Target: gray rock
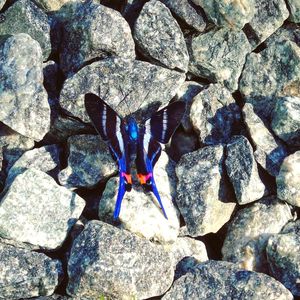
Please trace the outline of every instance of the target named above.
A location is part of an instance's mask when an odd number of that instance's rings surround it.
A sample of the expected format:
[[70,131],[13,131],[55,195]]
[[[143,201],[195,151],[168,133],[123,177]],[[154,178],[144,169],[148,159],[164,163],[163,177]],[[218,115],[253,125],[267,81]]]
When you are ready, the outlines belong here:
[[277,190],[277,194],[279,198],[295,206],[300,207],[300,151],[298,151],[293,154],[285,158],[281,166],[279,174],[276,178]]
[[189,58],[188,52],[182,32],[178,24],[167,7],[159,1],[155,0],[151,0],[145,4],[134,26],[134,37],[138,47],[139,47],[143,54],[155,62],[156,61],[171,69],[177,69],[186,72],[188,68]]
[[229,0],[231,1],[225,0],[218,1],[210,0],[191,0],[196,4],[202,7],[206,14],[209,19],[214,23],[219,26],[223,26],[231,28],[243,28],[245,24],[249,22],[252,18],[255,11],[253,6],[255,1],[251,0],[237,0],[239,1]]
[[44,296],[53,294],[58,285],[61,282],[63,275],[62,263],[58,260],[52,260],[44,254],[30,251],[3,244],[0,243],[0,299],[17,299],[34,297],[39,296]]
[[169,255],[165,252],[161,246],[155,245],[130,233],[125,230],[121,230],[100,221],[92,221],[88,223],[83,231],[75,241],[72,247],[70,259],[68,263],[68,267],[69,283],[67,289],[69,295],[83,299],[97,299],[100,297],[105,297],[121,299],[127,299],[132,298],[143,299],[161,295],[168,290],[172,282],[174,273]]
[[295,0],[287,0],[288,7],[290,11],[290,15],[289,19],[291,22],[300,23],[300,5],[299,1]]
[[[46,61],[49,56],[51,51],[50,34],[50,27],[47,15],[38,7],[32,1],[28,0],[18,0],[5,11],[1,15],[1,20],[2,20],[0,28],[0,35],[11,35],[19,33],[25,33],[31,36],[31,38],[39,42],[42,52],[43,60]],[[32,53],[32,57],[34,58],[35,54]]]
[[217,232],[229,219],[234,210],[236,204],[227,201],[234,201],[234,196],[231,194],[224,176],[223,165],[224,161],[223,146],[208,146],[197,151],[184,155],[180,160],[176,168],[176,173],[178,178],[177,193],[177,197],[176,202],[187,226],[188,231],[191,236],[198,236],[213,232]]
[[163,0],[160,2],[163,2],[172,12],[177,17],[182,21],[183,21],[188,25],[199,32],[203,32],[205,30],[206,24],[206,23],[203,17],[201,10],[194,5],[191,4],[189,0]]
[[285,97],[278,99],[272,115],[272,121],[271,125],[273,130],[275,134],[291,146],[300,146],[300,97]]
[[74,2],[77,0],[34,0],[34,2],[46,12],[51,12],[59,10],[63,5],[69,2]]
[[41,49],[37,41],[33,40],[29,35],[21,33],[16,35],[7,37],[4,41],[0,42],[0,78],[3,78],[0,82],[0,103],[2,108],[0,111],[0,120],[5,124],[22,135],[26,136],[38,141],[42,139],[49,129],[50,125],[50,109],[47,94],[42,83],[43,78],[42,67],[42,54]]
[[108,146],[104,142],[98,135],[78,135],[72,136],[68,139],[69,156],[68,157],[68,166],[60,172],[58,177],[60,184],[68,188],[75,189],[73,188],[84,187],[91,188],[101,181],[106,180],[117,172],[118,168],[116,163],[112,158],[109,152]]
[[[144,119],[148,117],[162,105],[167,104],[175,95],[178,88],[185,80],[184,74],[144,62],[127,60],[117,58],[96,62],[83,68],[73,76],[66,80],[62,89],[60,97],[60,104],[68,113],[79,118],[85,122],[91,122],[85,111],[84,104],[84,94],[91,92],[97,94],[113,108],[116,109],[120,116],[123,117],[137,110],[135,116],[142,115]],[[126,101],[122,101],[127,96]]]
[[208,88],[203,90],[197,95],[195,97],[190,110],[190,119],[193,126],[198,135],[201,142],[207,145],[211,145],[223,143],[227,143],[229,141],[233,134],[238,133],[237,128],[240,128],[240,109],[233,98],[230,92],[219,84],[212,84],[208,86]]
[[48,175],[41,171],[34,169],[29,169],[17,176],[4,195],[1,202],[0,211],[0,236],[7,239],[11,239],[30,244],[35,246],[35,249],[42,248],[50,250],[56,249],[61,246],[66,238],[68,233],[79,217],[85,205],[84,200],[75,194],[60,186]]
[[292,300],[293,298],[292,294],[279,282],[273,278],[265,274],[247,271],[242,269],[231,263],[227,262],[210,260],[200,264],[184,276],[175,281],[169,292],[162,298],[163,300],[196,299],[212,299],[216,300],[227,299],[239,299],[256,300],[260,299],[279,300]]
[[284,227],[280,233],[287,234],[292,233],[290,234],[295,234],[299,235],[300,233],[300,220],[295,220],[297,221],[292,221],[287,223]]
[[75,2],[66,6],[57,13],[55,17],[55,23],[54,28],[61,31],[59,51],[60,65],[63,72],[69,76],[88,63],[96,59],[106,58],[112,56],[119,56],[124,58],[135,59],[135,54],[134,43],[129,26],[120,13],[112,9],[91,1],[85,3]]
[[279,233],[285,224],[292,219],[292,215],[289,206],[285,203],[273,197],[268,197],[258,201],[253,204],[238,211],[231,222],[222,248],[223,260],[239,263],[239,266],[245,269],[261,272],[267,272],[267,264],[265,254],[265,250],[267,243],[269,237],[273,234]]
[[252,141],[255,147],[254,156],[256,160],[269,174],[273,176],[278,176],[279,170],[284,158],[287,156],[287,152],[286,148],[278,139],[276,140],[260,118],[254,111],[252,104],[246,103],[243,108],[243,112],[244,120],[246,125]]
[[214,82],[218,82],[222,84],[231,91],[237,90],[238,86],[238,81],[245,62],[246,56],[251,50],[251,48],[246,36],[241,30],[233,30],[225,28],[217,28],[203,34],[193,37],[188,45],[188,48],[190,56],[190,60],[189,71],[193,74],[200,77],[206,78]]

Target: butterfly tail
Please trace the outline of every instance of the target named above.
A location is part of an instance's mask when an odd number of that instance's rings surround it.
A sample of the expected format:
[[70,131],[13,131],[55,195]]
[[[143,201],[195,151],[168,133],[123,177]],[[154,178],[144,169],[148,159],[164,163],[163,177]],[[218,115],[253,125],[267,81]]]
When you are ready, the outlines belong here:
[[165,218],[168,219],[168,217],[167,216],[163,205],[158,191],[153,177],[152,178],[152,191],[155,196],[156,197],[159,204],[163,213]]

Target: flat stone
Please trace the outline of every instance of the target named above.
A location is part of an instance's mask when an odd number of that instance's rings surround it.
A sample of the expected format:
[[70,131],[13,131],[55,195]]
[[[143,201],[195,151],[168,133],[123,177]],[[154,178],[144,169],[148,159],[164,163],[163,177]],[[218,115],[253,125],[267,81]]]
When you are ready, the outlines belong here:
[[271,235],[279,233],[285,224],[292,219],[292,215],[289,206],[285,203],[273,197],[267,197],[239,210],[233,218],[229,226],[225,240],[222,248],[223,260],[238,263],[242,268],[259,272],[267,272],[267,263],[265,255],[265,250],[268,240]]
[[43,172],[35,169],[29,169],[17,176],[4,195],[1,201],[0,212],[0,236],[7,239],[10,239],[34,245],[36,250],[40,248],[51,250],[59,248],[63,243],[72,227],[81,214],[85,205],[84,200],[75,194],[65,188],[58,185],[50,176]]
[[200,77],[208,79],[213,82],[217,82],[225,86],[228,90],[232,92],[238,89],[238,82],[245,63],[246,55],[251,52],[251,48],[246,36],[241,30],[233,30],[226,28],[217,28],[203,34],[193,37],[188,44],[188,48],[190,56],[190,60],[189,71],[193,74]]
[[33,252],[0,243],[0,299],[19,299],[51,295],[60,283],[62,281],[63,273],[62,263],[56,259],[50,259],[49,257],[42,253]]
[[299,1],[295,0],[287,0],[287,2],[290,13],[289,19],[291,22],[300,23],[300,5]]
[[68,160],[68,166],[64,169],[60,171],[58,178],[61,185],[71,189],[82,187],[91,188],[101,181],[104,181],[116,173],[118,169],[116,163],[111,156],[108,147],[102,139],[97,135],[76,135],[69,137],[68,142],[69,153]]
[[279,198],[295,206],[300,207],[300,151],[298,151],[293,154],[285,158],[281,166],[279,174],[276,178],[277,190],[277,194]]
[[21,33],[13,36],[9,36],[0,42],[0,78],[3,78],[0,82],[0,103],[2,108],[0,111],[0,120],[5,124],[22,135],[29,137],[37,141],[41,140],[48,131],[50,127],[50,108],[48,103],[48,99],[46,91],[43,86],[42,59],[42,52],[39,43],[26,34]]
[[185,72],[188,70],[189,57],[185,41],[181,29],[169,10],[162,2],[155,0],[151,0],[144,5],[142,10],[134,25],[134,38],[141,52],[152,60],[157,61],[163,65],[171,69],[178,69]]
[[71,254],[68,264],[68,269],[69,281],[67,289],[67,293],[73,297],[77,297],[81,299],[98,299],[100,295],[104,297],[123,299],[128,299],[132,298],[143,299],[161,295],[167,291],[172,283],[174,273],[168,253],[164,251],[162,247],[151,243],[134,235],[127,231],[118,229],[108,224],[98,221],[90,221],[82,232],[76,239],[72,247]]
[[236,204],[228,201],[234,201],[234,197],[226,181],[223,167],[224,159],[223,146],[208,146],[199,150],[182,156],[176,168],[176,174],[178,179],[177,190],[177,195],[176,202],[187,226],[189,234],[194,237],[204,235],[213,232],[217,232],[224,224],[228,222],[234,210]]

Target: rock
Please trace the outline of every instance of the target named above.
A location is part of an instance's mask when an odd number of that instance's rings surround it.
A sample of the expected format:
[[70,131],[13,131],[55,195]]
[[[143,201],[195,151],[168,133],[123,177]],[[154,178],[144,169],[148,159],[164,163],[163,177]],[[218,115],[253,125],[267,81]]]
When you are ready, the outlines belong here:
[[[139,184],[135,184],[131,192],[125,194],[122,202],[122,206],[119,218],[121,227],[127,230],[152,241],[157,241],[161,243],[173,243],[177,238],[179,231],[179,214],[173,202],[176,186],[174,170],[172,163],[164,151],[162,153],[154,169],[154,176],[159,193],[167,215],[168,219],[165,218],[156,200],[155,196],[151,193],[145,193]],[[113,177],[107,184],[104,192],[101,198],[99,206],[99,219],[105,221],[112,221],[118,189],[119,180]]]
[[121,299],[127,299],[132,298],[143,299],[161,295],[168,290],[172,282],[174,273],[169,255],[164,251],[162,247],[153,244],[132,234],[125,230],[121,230],[100,221],[90,221],[83,231],[75,241],[72,247],[70,259],[68,263],[68,269],[69,281],[67,289],[67,293],[73,297],[77,297],[81,299],[98,299],[100,296],[105,297]]
[[201,142],[207,145],[211,145],[229,142],[230,139],[237,129],[240,128],[240,109],[233,98],[230,92],[219,84],[210,84],[207,89],[202,90],[198,95],[196,95],[192,104],[190,112],[190,120],[194,128],[198,135]]
[[63,276],[63,270],[61,262],[57,259],[53,260],[44,254],[30,251],[3,244],[0,243],[0,299],[18,299],[29,298],[39,296],[44,296],[53,294],[55,290],[61,281]]
[[291,22],[300,23],[300,5],[298,1],[296,0],[287,0],[288,7],[290,11],[290,15],[289,19]]
[[85,205],[85,201],[75,194],[60,186],[48,175],[41,171],[34,169],[29,169],[17,176],[6,192],[1,201],[0,214],[0,236],[7,239],[11,239],[29,244],[34,245],[36,249],[42,248],[50,250],[54,250],[61,246],[66,238],[68,233],[79,217]]
[[278,176],[279,170],[284,158],[287,156],[287,152],[286,148],[278,139],[276,140],[260,118],[254,111],[252,104],[246,103],[243,108],[243,117],[252,141],[255,147],[254,156],[256,160],[269,174],[273,176]]
[[148,0],[128,0],[123,4],[122,14],[132,28],[134,27],[134,24],[140,13],[144,5],[147,1]]
[[42,56],[41,49],[38,43],[26,34],[21,33],[13,36],[8,36],[4,41],[0,42],[0,78],[2,78],[0,85],[0,103],[2,107],[0,111],[0,120],[5,124],[22,135],[29,137],[37,141],[41,140],[48,131],[50,126],[50,109],[47,94],[42,83],[43,79],[42,68]]
[[242,29],[246,23],[248,23],[252,18],[255,12],[253,7],[254,3],[252,0],[237,0],[239,1],[232,0],[228,1],[228,0],[217,1],[211,0],[192,0],[195,4],[202,7],[206,15],[212,22],[221,27],[238,28]]
[[226,299],[267,299],[274,300],[281,299],[292,300],[293,298],[292,294],[279,282],[273,278],[265,274],[253,272],[241,269],[232,263],[220,261],[210,260],[200,264],[191,271],[174,282],[173,286],[163,298],[163,300],[196,299],[213,299],[217,300]]
[[252,50],[246,36],[241,30],[233,30],[225,28],[217,28],[203,34],[193,37],[188,45],[188,48],[190,56],[190,60],[189,71],[193,74],[200,77],[206,78],[213,82],[217,82],[224,85],[231,92],[237,90],[238,86],[238,81],[244,66],[246,55]]
[[69,153],[68,160],[68,166],[60,172],[58,177],[60,184],[68,188],[74,189],[75,188],[84,187],[91,188],[95,186],[98,182],[106,180],[117,172],[118,168],[116,163],[111,156],[108,147],[102,139],[97,135],[76,135],[70,137],[68,140]]
[[[66,80],[62,89],[60,97],[60,105],[69,113],[85,122],[91,122],[85,111],[84,104],[84,95],[89,92],[99,95],[108,104],[114,109],[116,109],[120,116],[123,117],[137,110],[135,116],[142,115],[143,119],[152,115],[158,108],[161,105],[167,104],[175,95],[178,88],[185,80],[184,74],[144,62],[127,60],[116,58],[96,62],[83,68],[73,76]],[[127,96],[126,101],[122,101]]]
[[300,151],[298,151],[293,154],[285,158],[281,166],[280,171],[276,178],[277,190],[278,199],[279,198],[295,206],[300,207]]
[[186,72],[188,68],[189,58],[188,52],[182,32],[178,24],[167,7],[159,1],[155,0],[151,0],[144,5],[142,10],[134,25],[134,38],[139,48],[144,55],[155,62],[157,61],[163,65],[171,69],[178,69],[184,72]]
[[266,249],[268,261],[270,267],[271,275],[279,281],[284,284],[286,288],[290,290],[294,296],[300,296],[300,289],[299,285],[300,273],[300,236],[294,233],[290,233],[288,234],[278,234],[270,237],[268,241]]
[[261,180],[259,176],[256,162],[253,154],[253,150],[251,145],[245,136],[234,136],[230,141],[227,147],[227,157],[225,162],[226,166],[227,173],[234,188],[236,197],[239,204],[242,205],[255,201],[263,197],[265,191],[265,187]]
[[300,146],[300,94],[299,97],[285,97],[278,99],[272,115],[272,121],[271,125],[273,130],[276,135],[287,143],[291,146]]
[[223,260],[239,263],[239,266],[246,269],[261,272],[267,272],[267,264],[265,254],[265,250],[267,243],[269,237],[273,234],[279,233],[283,227],[292,217],[289,206],[285,203],[273,197],[266,197],[238,211],[231,222],[229,226],[225,240],[222,248]]
[[208,146],[197,151],[182,156],[176,168],[176,174],[178,178],[176,202],[187,226],[189,234],[194,237],[217,231],[228,221],[235,208],[236,204],[227,201],[235,201],[225,179],[225,175],[223,170],[224,156],[222,146]]
[[[28,0],[18,0],[13,3],[8,9],[1,14],[1,18],[0,35],[14,35],[20,33],[25,33],[31,36],[31,38],[37,41],[42,49],[42,60],[46,61],[49,56],[51,51],[50,32],[50,27],[47,15],[38,7],[32,1]],[[36,61],[35,52],[28,56],[24,55],[28,60],[28,64],[30,67],[31,58]],[[20,57],[24,54],[21,54],[22,49],[19,49],[20,53]],[[40,54],[37,56],[40,57]],[[26,42],[23,44],[27,44]],[[30,49],[28,52],[30,53]]]
[[63,5],[69,2],[76,2],[73,0],[34,0],[34,2],[46,12],[56,11],[60,9]]
[[290,234],[288,233],[295,234],[299,234],[300,232],[300,220],[295,220],[297,221],[292,221],[286,224],[283,228],[281,232],[281,233],[286,234]]
[[0,0],[0,11],[2,9],[5,4],[6,0]]
[[187,0],[162,0],[163,3],[170,9],[172,13],[182,21],[195,30],[199,32],[203,32],[207,26],[200,8],[193,5]]

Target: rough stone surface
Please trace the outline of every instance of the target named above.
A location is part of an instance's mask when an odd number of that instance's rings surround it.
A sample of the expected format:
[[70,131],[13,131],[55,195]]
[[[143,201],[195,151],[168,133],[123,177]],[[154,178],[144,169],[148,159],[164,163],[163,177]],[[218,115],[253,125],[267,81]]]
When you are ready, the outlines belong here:
[[78,297],[82,299],[97,299],[100,297],[113,297],[119,299],[128,299],[132,298],[143,299],[161,295],[168,290],[172,282],[174,273],[169,255],[164,251],[162,247],[153,244],[132,234],[125,230],[121,230],[100,221],[92,221],[88,223],[83,231],[75,241],[72,247],[70,259],[68,263],[68,268],[69,282],[67,290],[69,295]]
[[[68,112],[86,122],[91,122],[85,111],[84,104],[84,95],[89,92],[99,95],[100,91],[100,97],[114,109],[123,117],[137,110],[135,117],[142,116],[146,118],[152,115],[158,108],[161,105],[167,104],[175,94],[179,86],[184,82],[185,78],[184,74],[144,62],[127,60],[116,58],[97,62],[85,67],[72,77],[66,80],[62,89],[60,99],[61,106]],[[125,101],[121,101],[128,95]]]
[[77,135],[69,137],[68,141],[69,153],[68,162],[68,166],[60,172],[58,177],[60,184],[68,188],[74,188],[83,187],[92,188],[99,182],[107,179],[117,172],[117,165],[110,155],[108,147],[101,139],[98,135]]
[[0,299],[20,299],[41,296],[52,295],[60,282],[61,282],[63,274],[62,263],[58,260],[53,260],[46,256],[45,254],[33,252],[0,243]]
[[279,282],[268,275],[244,270],[229,262],[215,261],[211,260],[200,264],[184,276],[175,281],[169,292],[162,298],[163,300],[196,299],[213,299],[217,300],[226,299],[250,299],[248,300],[262,299],[279,300],[277,299],[292,300],[293,298],[292,294]]
[[2,199],[0,209],[0,236],[7,239],[11,239],[33,245],[37,248],[42,248],[52,250],[61,246],[71,228],[79,217],[85,205],[85,201],[75,194],[60,186],[48,175],[41,171],[34,169],[29,169],[17,176]]
[[300,151],[298,151],[293,154],[286,157],[281,166],[279,174],[276,178],[277,190],[277,194],[279,198],[293,205],[300,207]]
[[176,202],[187,226],[190,236],[198,236],[213,232],[217,232],[230,218],[236,204],[227,201],[234,201],[234,197],[228,189],[228,184],[225,179],[222,165],[224,162],[223,146],[208,146],[197,151],[184,155],[180,160],[176,168],[176,174],[178,178],[177,193],[177,197]]
[[237,134],[240,127],[240,109],[233,98],[230,92],[219,84],[211,84],[208,88],[203,90],[197,95],[195,97],[190,110],[190,120],[195,130],[198,134],[201,142],[207,145],[211,145],[230,142],[229,141],[233,134]]
[[[179,232],[179,214],[173,202],[176,185],[174,168],[166,153],[163,151],[154,168],[154,176],[158,190],[168,218],[166,219],[160,209],[155,197],[152,193],[146,193],[140,186],[140,184],[134,185],[133,189],[130,193],[126,193],[122,202],[122,206],[119,218],[121,227],[126,229],[138,235],[150,240],[162,243],[171,243],[175,241]],[[104,192],[101,198],[99,208],[99,216],[100,220],[108,221],[112,219],[114,209],[117,196],[119,180],[113,177],[107,184]]]
[[289,206],[285,203],[273,197],[267,197],[249,206],[238,211],[234,217],[230,225],[222,248],[223,260],[239,263],[239,266],[246,269],[261,272],[267,272],[267,264],[265,254],[265,250],[268,239],[272,234],[279,233],[283,227],[292,217]]
[[134,26],[134,37],[136,42],[142,53],[151,59],[159,62],[163,65],[171,69],[178,69],[186,72],[188,68],[189,56],[183,35],[179,26],[175,19],[173,17],[169,9],[162,3],[156,0],[151,0],[145,4]]
[[52,11],[56,11],[60,9],[63,5],[69,2],[74,2],[77,0],[34,0],[35,3],[45,11],[48,12]]
[[299,1],[295,0],[287,0],[288,7],[290,11],[290,15],[289,20],[296,23],[300,23],[300,5]]
[[41,49],[38,43],[26,34],[22,33],[10,36],[0,43],[0,78],[2,78],[0,82],[0,103],[1,107],[0,114],[0,120],[5,124],[22,135],[26,136],[38,141],[42,139],[49,129],[50,125],[50,109],[47,94],[42,83],[43,79],[42,66],[42,56]]
[[[50,34],[50,27],[47,15],[38,7],[32,1],[28,0],[18,0],[4,12],[0,15],[3,20],[0,27],[0,35],[10,35],[20,33],[25,33],[31,36],[31,38],[39,42],[40,46],[42,49],[42,54],[44,62],[49,56],[51,51]],[[34,58],[35,54],[32,55]]]
[[237,90],[238,86],[238,81],[245,62],[246,56],[251,50],[251,48],[246,36],[241,30],[233,30],[225,28],[217,28],[203,34],[193,37],[188,45],[190,60],[189,71],[193,74],[200,77],[206,78],[214,82],[218,82],[222,84],[231,91]]
[[286,148],[278,139],[276,140],[264,123],[254,111],[252,104],[246,103],[243,108],[243,117],[252,141],[255,147],[254,156],[256,160],[269,174],[273,176],[278,176],[279,170],[284,158],[287,156],[287,152]]
[[6,1],[7,0],[0,0],[0,11],[2,9]]

